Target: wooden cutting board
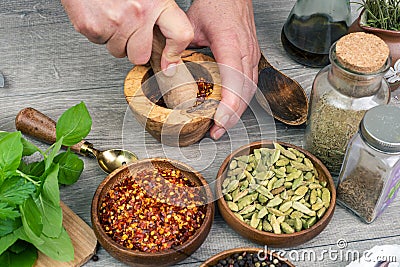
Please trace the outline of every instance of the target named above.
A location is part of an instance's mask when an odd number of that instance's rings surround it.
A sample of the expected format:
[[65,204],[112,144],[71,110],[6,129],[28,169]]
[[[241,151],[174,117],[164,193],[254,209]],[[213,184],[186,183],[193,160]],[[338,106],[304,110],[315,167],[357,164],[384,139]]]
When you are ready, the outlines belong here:
[[63,211],[63,225],[68,233],[72,241],[74,248],[75,257],[73,261],[67,262],[62,262],[56,261],[50,258],[39,252],[39,256],[34,266],[37,267],[47,267],[51,266],[64,267],[74,267],[81,266],[91,259],[94,254],[96,250],[97,240],[93,231],[91,227],[87,224],[78,216],[67,206],[62,202],[60,204]]

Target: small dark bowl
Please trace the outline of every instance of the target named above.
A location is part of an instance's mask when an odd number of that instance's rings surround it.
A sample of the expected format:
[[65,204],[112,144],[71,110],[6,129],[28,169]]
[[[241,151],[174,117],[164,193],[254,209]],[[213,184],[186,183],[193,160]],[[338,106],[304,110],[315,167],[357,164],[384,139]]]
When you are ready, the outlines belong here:
[[[206,238],[210,230],[213,221],[214,213],[214,205],[212,201],[212,193],[207,183],[202,176],[202,175],[190,167],[177,161],[173,160],[157,158],[140,160],[131,164],[118,169],[108,175],[98,187],[92,201],[91,214],[92,226],[95,234],[99,242],[109,254],[118,260],[132,266],[138,267],[147,266],[169,266],[185,259],[197,250],[202,244]],[[147,253],[129,249],[117,243],[109,236],[105,233],[100,222],[98,213],[101,202],[106,193],[118,183],[133,173],[154,167],[165,168],[172,168],[179,169],[195,184],[204,188],[205,196],[208,200],[206,206],[206,215],[202,224],[198,230],[183,244],[171,249],[153,253]]]
[[223,181],[226,177],[226,170],[233,158],[238,156],[252,154],[253,150],[261,147],[274,148],[272,141],[267,141],[263,140],[263,141],[253,143],[243,146],[235,151],[225,159],[220,168],[217,175],[216,188],[216,193],[218,198],[218,207],[222,216],[230,227],[243,236],[254,242],[264,245],[281,248],[298,246],[310,240],[319,234],[329,223],[333,215],[336,203],[336,189],[330,173],[320,160],[319,160],[309,152],[299,147],[286,143],[276,142],[286,148],[290,147],[296,149],[301,152],[312,161],[319,174],[319,179],[327,182],[327,187],[331,193],[331,201],[330,205],[323,216],[310,228],[291,234],[282,233],[281,235],[255,229],[238,219],[227,205],[222,193],[222,185]]
[[[219,253],[210,258],[202,264],[201,263],[200,267],[207,267],[212,266],[218,264],[218,261],[224,259],[237,253],[241,253],[245,252],[252,253],[260,253],[258,252],[262,251],[266,252],[262,249],[258,248],[237,248],[228,250]],[[272,254],[273,257],[279,259],[281,263],[282,262],[286,263],[289,267],[296,267],[292,263],[287,260],[281,259],[278,254],[272,252],[268,250],[266,251],[268,256]]]

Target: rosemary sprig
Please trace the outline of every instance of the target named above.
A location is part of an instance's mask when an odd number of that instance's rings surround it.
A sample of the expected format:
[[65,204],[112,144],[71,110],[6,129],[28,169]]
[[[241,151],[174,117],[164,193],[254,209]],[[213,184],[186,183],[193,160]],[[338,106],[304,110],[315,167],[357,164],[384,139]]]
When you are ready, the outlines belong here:
[[359,4],[365,9],[366,15],[366,23],[368,26],[382,29],[389,30],[400,31],[400,0],[363,0]]

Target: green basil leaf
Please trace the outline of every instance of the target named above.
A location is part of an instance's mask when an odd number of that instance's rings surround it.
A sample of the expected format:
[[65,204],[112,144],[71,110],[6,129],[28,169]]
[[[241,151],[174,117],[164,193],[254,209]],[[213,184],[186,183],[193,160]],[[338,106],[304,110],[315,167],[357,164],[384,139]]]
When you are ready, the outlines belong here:
[[12,232],[22,226],[21,218],[19,217],[20,218],[12,219],[0,220],[0,236],[4,236]]
[[5,251],[11,246],[18,240],[17,236],[13,233],[11,233],[7,235],[0,238],[0,254],[1,254]]
[[26,180],[21,177],[11,177],[3,182],[3,183],[0,187],[0,202],[8,203],[11,206],[19,205],[23,204],[26,199],[32,194],[33,194],[35,190],[35,186],[31,182],[27,182]]
[[38,206],[41,208],[43,227],[42,233],[49,237],[53,237],[54,238],[59,236],[61,232],[62,226],[62,210],[60,206],[60,196],[58,182],[59,165],[57,164],[52,166],[52,168],[44,182],[43,185],[42,193],[37,202]]
[[37,147],[25,139],[21,137],[21,141],[23,145],[23,149],[22,156],[29,156],[33,154],[38,151],[39,151]]
[[33,162],[29,164],[25,164],[22,160],[21,163],[18,169],[22,172],[28,175],[32,178],[37,181],[40,180],[39,177],[42,176],[45,170],[45,165],[44,161],[37,162]]
[[11,262],[12,262],[12,266],[19,267],[29,267],[33,266],[36,261],[38,257],[38,253],[36,248],[32,245],[29,245],[27,248],[18,254],[11,253],[13,254],[13,256]]
[[2,254],[0,254],[0,266],[8,267],[11,266],[10,252],[7,251]]
[[66,262],[66,261],[70,261],[74,259],[74,249],[70,238],[68,234],[63,227],[59,237],[55,238],[46,237],[43,233],[40,237],[40,243],[36,242],[38,240],[30,240],[23,228],[19,228],[14,232],[18,238],[32,243],[39,250],[46,255],[55,260]]
[[37,249],[34,246],[30,245],[25,250],[18,254],[8,251],[7,251],[0,256],[0,266],[5,267],[32,267],[37,259],[38,257]]
[[39,208],[31,196],[24,203],[20,208],[22,215],[22,219],[23,229],[25,233],[29,240],[23,240],[37,244],[43,243],[43,240],[39,239],[42,232],[43,226],[42,219],[43,221],[42,215]]
[[0,203],[0,219],[3,220],[9,219],[13,219],[17,218],[21,216],[19,212],[13,207],[10,206],[6,203]]
[[29,246],[30,246],[28,242],[18,239],[11,247],[10,245],[9,251],[14,253],[17,254],[18,254],[25,250]]
[[21,142],[21,132],[13,132],[15,133],[10,133],[6,135],[0,139],[0,172],[1,170],[0,185],[4,180],[5,178],[17,170],[21,160],[22,156],[23,146]]
[[[23,145],[23,151],[22,155],[25,156],[29,156],[38,151],[37,147],[35,146],[31,143],[22,137],[21,136],[21,141]],[[0,131],[0,139],[1,139],[10,133],[8,132]]]
[[74,154],[69,150],[66,152],[60,153],[54,160],[54,162],[59,164],[60,168],[58,175],[58,182],[61,184],[70,185],[76,182],[79,178],[82,172],[84,167],[84,163],[83,162],[78,156]]
[[44,181],[43,186],[42,193],[42,197],[49,201],[51,203],[56,206],[60,206],[60,196],[58,183],[58,179],[59,165],[57,164],[55,165],[54,165]]
[[60,150],[62,145],[63,139],[63,137],[60,137],[62,138],[55,143],[54,143],[53,147],[45,160],[45,170],[47,171],[51,166],[54,160],[54,159]]
[[24,227],[22,226],[18,228],[14,231],[14,233],[17,237],[19,239],[26,241],[26,242],[30,242],[30,240],[26,233],[25,234]]
[[80,142],[83,138],[87,136],[91,129],[92,120],[88,111],[84,103],[83,102],[69,109],[62,114],[58,121],[56,125],[56,140],[60,140],[64,136],[63,145],[67,146],[71,146]]
[[53,238],[47,237],[43,235],[40,237],[45,241],[41,245],[35,244],[36,248],[46,255],[53,259],[58,261],[65,262],[70,261],[74,259],[74,249],[70,238],[68,234],[63,227],[61,233],[58,238]]
[[38,204],[41,209],[43,216],[43,228],[42,233],[47,236],[50,237],[55,238],[59,237],[62,229],[63,228],[62,223],[63,217],[62,210],[59,204],[55,205],[45,198],[41,197]]

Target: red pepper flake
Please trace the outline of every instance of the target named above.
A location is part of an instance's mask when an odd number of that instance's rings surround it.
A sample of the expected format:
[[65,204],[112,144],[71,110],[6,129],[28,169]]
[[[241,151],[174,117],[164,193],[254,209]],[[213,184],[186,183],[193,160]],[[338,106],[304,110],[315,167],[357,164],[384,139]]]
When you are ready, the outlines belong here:
[[206,210],[203,194],[179,169],[156,169],[143,171],[125,179],[111,189],[102,201],[99,216],[104,231],[116,242],[127,248],[144,252],[156,252],[176,247],[184,243],[199,229],[205,218]]
[[198,88],[197,98],[196,105],[203,103],[208,96],[212,94],[213,90],[213,83],[211,83],[207,81],[203,78],[199,78],[196,82],[197,82]]

